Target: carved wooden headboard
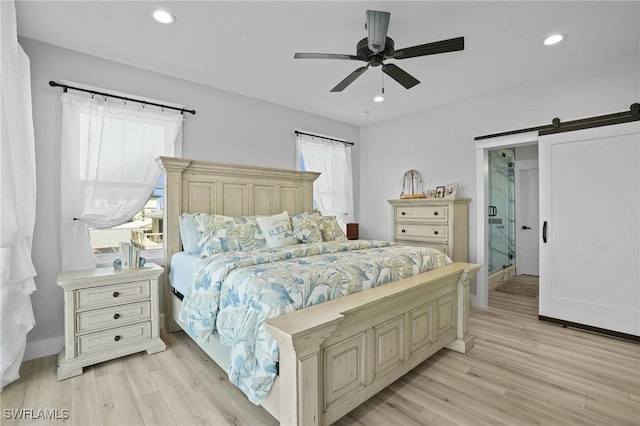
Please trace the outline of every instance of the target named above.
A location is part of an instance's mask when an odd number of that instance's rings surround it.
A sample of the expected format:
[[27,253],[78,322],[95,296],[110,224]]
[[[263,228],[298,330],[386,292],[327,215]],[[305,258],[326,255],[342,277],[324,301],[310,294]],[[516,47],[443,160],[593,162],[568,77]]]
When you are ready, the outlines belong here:
[[165,271],[169,271],[171,255],[182,250],[179,232],[179,217],[181,213],[206,213],[233,216],[260,215],[273,215],[286,210],[291,214],[300,213],[306,211],[311,212],[313,208],[313,183],[320,173],[199,161],[181,158],[161,157],[156,160],[165,173],[164,195],[165,199],[163,228],[165,252]]

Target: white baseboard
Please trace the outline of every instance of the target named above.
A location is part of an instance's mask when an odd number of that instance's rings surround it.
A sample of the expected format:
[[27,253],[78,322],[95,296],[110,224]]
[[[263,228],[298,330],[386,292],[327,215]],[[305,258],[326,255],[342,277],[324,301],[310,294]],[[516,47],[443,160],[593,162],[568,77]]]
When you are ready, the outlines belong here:
[[25,361],[59,353],[64,345],[64,336],[60,336],[56,337],[32,342],[27,342],[23,359]]

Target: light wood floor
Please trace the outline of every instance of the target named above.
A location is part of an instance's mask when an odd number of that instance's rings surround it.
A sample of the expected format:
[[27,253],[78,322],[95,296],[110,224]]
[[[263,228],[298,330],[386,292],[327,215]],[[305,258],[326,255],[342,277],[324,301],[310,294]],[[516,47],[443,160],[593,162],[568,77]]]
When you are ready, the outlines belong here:
[[[616,425],[640,425],[640,345],[543,322],[537,321],[537,299],[507,293],[490,291],[488,309],[473,309],[470,328],[476,339],[476,346],[466,355],[443,350],[338,422],[339,426],[354,425]],[[239,390],[227,382],[225,373],[216,366],[182,332],[163,336],[169,350],[154,355],[138,354],[86,368],[83,375],[61,382],[55,380],[55,357],[51,356],[23,363],[20,380],[9,385],[1,395],[2,425],[33,424],[110,425],[272,425],[277,423],[263,409],[250,403]],[[7,419],[6,408],[69,409],[69,420],[38,421]]]

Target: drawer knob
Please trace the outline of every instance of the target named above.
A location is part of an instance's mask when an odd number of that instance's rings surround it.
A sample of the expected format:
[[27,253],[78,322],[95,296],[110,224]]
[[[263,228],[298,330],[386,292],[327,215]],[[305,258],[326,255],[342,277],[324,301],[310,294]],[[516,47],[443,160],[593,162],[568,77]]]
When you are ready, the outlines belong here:
[[402,229],[401,232],[404,233],[407,231],[404,229]]
[[401,212],[401,215],[404,216],[406,215],[406,212],[402,211],[404,212]]
[[116,335],[114,339],[115,341],[119,341],[121,338],[121,336],[117,335]]
[[438,211],[434,211],[434,216],[438,216]]
[[115,313],[113,317],[115,319],[117,319],[121,316],[117,313]]
[[434,231],[434,235],[438,235],[440,233],[438,231]]
[[115,291],[113,293],[113,297],[117,297],[119,296],[119,292]]

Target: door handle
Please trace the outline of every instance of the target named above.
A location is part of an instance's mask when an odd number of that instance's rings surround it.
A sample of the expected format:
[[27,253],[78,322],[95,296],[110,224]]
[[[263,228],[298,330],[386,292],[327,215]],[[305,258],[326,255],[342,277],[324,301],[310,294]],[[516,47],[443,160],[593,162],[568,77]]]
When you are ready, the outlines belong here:
[[543,224],[543,229],[542,234],[543,242],[546,243],[547,243],[547,221],[544,221]]
[[523,230],[527,230],[531,229],[531,227],[525,226],[523,224],[522,228]]

